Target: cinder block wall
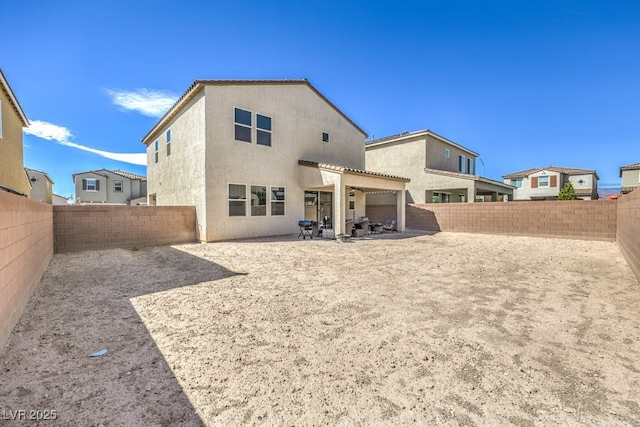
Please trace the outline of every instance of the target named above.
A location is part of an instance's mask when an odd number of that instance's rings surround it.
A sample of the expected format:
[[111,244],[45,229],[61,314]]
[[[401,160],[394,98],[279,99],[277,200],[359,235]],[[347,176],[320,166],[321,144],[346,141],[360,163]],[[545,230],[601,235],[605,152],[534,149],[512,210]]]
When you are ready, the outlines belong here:
[[617,202],[617,217],[616,240],[620,249],[632,270],[640,282],[640,190],[637,190],[620,197]]
[[49,263],[53,254],[53,229],[52,206],[2,191],[0,191],[0,353],[6,343],[11,331],[19,319],[29,299],[32,295]]
[[616,241],[616,201],[606,200],[596,201],[550,201],[476,203],[409,205],[407,209],[407,228],[440,231],[465,232],[561,238],[588,240]]
[[118,248],[138,248],[149,246],[190,242],[196,241],[196,211],[194,206],[53,206],[55,252],[60,253],[88,250]]

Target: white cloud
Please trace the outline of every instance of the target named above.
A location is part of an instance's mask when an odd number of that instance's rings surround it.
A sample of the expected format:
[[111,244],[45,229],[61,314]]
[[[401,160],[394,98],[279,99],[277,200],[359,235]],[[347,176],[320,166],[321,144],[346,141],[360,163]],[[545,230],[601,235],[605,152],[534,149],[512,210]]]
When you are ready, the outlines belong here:
[[99,150],[69,141],[73,135],[67,128],[43,121],[35,120],[30,120],[30,126],[25,129],[25,133],[41,138],[54,141],[59,144],[70,147],[93,153],[109,159],[137,165],[146,165],[146,153],[118,153]]
[[166,113],[173,104],[177,101],[178,97],[170,92],[147,89],[142,88],[134,91],[129,91],[106,89],[105,90],[111,97],[114,104],[128,110],[136,111],[144,115],[151,117],[160,117]]

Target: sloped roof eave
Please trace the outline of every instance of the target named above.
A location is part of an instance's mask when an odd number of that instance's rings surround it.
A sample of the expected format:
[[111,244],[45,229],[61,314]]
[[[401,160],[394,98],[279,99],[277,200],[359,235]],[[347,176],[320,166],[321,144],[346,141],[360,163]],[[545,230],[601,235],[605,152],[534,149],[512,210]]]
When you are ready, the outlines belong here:
[[193,82],[189,87],[159,120],[152,128],[142,139],[143,144],[147,145],[155,138],[152,138],[163,126],[180,112],[184,106],[202,90],[207,86],[222,85],[306,85],[366,138],[368,134],[317,89],[306,79],[264,80],[212,80],[200,79]]
[[330,171],[341,173],[345,173],[349,174],[370,176],[373,177],[389,179],[404,182],[410,182],[409,178],[391,175],[378,172],[362,170],[358,169],[324,163],[315,162],[301,159],[297,163],[302,166],[313,167]]

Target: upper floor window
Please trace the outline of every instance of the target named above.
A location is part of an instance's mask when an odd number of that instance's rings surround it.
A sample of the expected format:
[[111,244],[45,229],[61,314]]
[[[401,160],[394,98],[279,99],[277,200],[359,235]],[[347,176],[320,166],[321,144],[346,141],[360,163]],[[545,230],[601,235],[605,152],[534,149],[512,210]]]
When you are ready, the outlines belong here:
[[271,216],[281,216],[285,215],[285,187],[271,187]]
[[459,158],[459,172],[464,173],[466,173],[466,158],[464,155],[460,155]]
[[114,192],[123,192],[123,181],[119,180],[115,180],[114,183]]
[[251,143],[252,119],[252,113],[249,111],[243,110],[239,108],[235,108],[234,118],[235,126],[235,140]]
[[156,140],[154,144],[154,155],[155,163],[158,163],[158,159],[159,145],[158,141]]
[[322,135],[322,141],[326,143],[329,143],[329,134],[325,132],[323,132]]
[[0,100],[0,138],[2,138],[2,129],[3,125],[2,120],[2,103]]
[[445,149],[445,158],[450,158],[450,151],[449,149]]
[[100,187],[100,183],[98,179],[93,179],[87,178],[89,179],[83,179],[82,182],[83,186],[83,190],[88,191],[99,191]]
[[548,187],[549,185],[549,176],[541,176],[539,177],[538,178],[538,186],[541,187]]
[[474,174],[474,162],[472,158],[468,158],[467,161],[467,173],[470,174]]
[[522,188],[523,180],[522,178],[518,178],[516,179],[512,179],[511,181],[511,185],[517,188]]
[[171,130],[167,130],[166,135],[166,155],[169,156],[171,155]]
[[260,114],[256,114],[257,130],[257,144],[267,146],[271,146],[272,120],[271,118]]

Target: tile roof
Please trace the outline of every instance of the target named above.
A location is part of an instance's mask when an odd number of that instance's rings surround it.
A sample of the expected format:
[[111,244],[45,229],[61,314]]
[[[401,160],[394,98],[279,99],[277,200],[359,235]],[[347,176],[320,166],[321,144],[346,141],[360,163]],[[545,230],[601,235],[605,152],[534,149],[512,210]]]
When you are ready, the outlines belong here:
[[464,179],[468,179],[476,181],[480,181],[504,187],[512,189],[514,187],[510,185],[503,182],[484,177],[477,175],[473,175],[459,172],[440,170],[438,169],[424,168],[425,173],[431,173],[439,175],[450,176],[459,178]]
[[581,196],[589,196],[593,194],[593,190],[589,189],[575,189],[574,191],[576,195]]
[[372,176],[387,178],[402,181],[408,182],[411,180],[408,178],[397,176],[376,172],[346,167],[337,165],[333,165],[325,163],[321,163],[305,160],[299,160],[298,163],[299,165],[306,166],[315,167],[338,172],[346,172],[354,174]]
[[620,167],[620,170],[629,170],[640,169],[640,163],[633,163],[635,164],[631,164]]
[[568,175],[589,174],[595,174],[597,179],[599,179],[596,171],[590,169],[572,168],[552,166],[541,168],[534,168],[502,176],[504,179],[519,178],[523,178],[528,176],[532,174],[543,170],[547,170],[564,174]]
[[147,178],[144,176],[120,170],[109,170],[104,168],[97,170],[92,170],[81,172],[76,173],[72,175],[74,177],[80,174],[91,173],[107,177],[99,172],[104,171],[111,173],[130,179],[134,180],[147,181]]
[[142,142],[147,146],[147,141],[151,142],[153,136],[183,108],[200,90],[206,86],[228,86],[273,85],[306,85],[323,100],[347,121],[366,137],[369,135],[356,124],[344,113],[315,88],[307,79],[266,79],[262,80],[256,79],[243,80],[223,79],[201,79],[194,81],[191,85],[180,97],[174,104],[159,120],[146,135],[142,138]]
[[120,170],[109,171],[111,172],[133,180],[147,181],[147,177],[140,175]]

